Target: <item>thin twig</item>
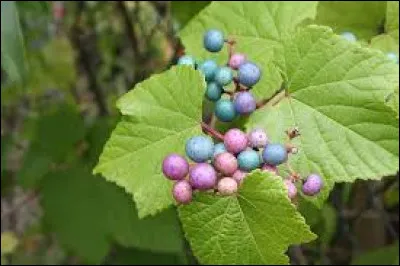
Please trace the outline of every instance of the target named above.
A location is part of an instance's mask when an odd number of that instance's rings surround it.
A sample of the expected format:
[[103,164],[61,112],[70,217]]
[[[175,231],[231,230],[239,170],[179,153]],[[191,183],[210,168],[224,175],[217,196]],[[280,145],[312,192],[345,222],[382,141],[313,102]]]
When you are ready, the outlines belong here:
[[201,122],[201,125],[204,131],[205,131],[212,136],[216,138],[217,138],[222,141],[224,140],[224,136],[219,132],[215,130],[215,129],[211,127],[207,124],[203,122]]

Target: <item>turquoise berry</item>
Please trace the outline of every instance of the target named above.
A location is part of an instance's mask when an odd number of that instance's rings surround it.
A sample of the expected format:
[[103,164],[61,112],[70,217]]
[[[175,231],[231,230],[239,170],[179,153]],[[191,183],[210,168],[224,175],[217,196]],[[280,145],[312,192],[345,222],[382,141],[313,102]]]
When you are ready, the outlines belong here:
[[344,32],[341,34],[342,38],[343,38],[348,41],[351,42],[356,42],[357,40],[356,36],[353,33],[349,32]]
[[217,157],[215,156],[221,153],[227,152],[227,151],[223,142],[216,144],[214,146],[213,158]]
[[199,163],[201,162],[205,162],[210,159],[213,155],[214,149],[214,145],[211,139],[211,138],[204,136],[195,136],[191,138],[186,142],[185,150],[188,157],[195,162]]
[[217,71],[215,75],[215,81],[221,86],[225,86],[232,82],[233,76],[232,69],[228,67],[220,67]]
[[244,171],[251,171],[259,167],[261,163],[259,154],[256,151],[252,150],[245,150],[240,153],[237,158],[238,160],[239,168]]
[[278,144],[267,144],[263,151],[262,157],[263,157],[264,162],[268,164],[268,165],[275,166],[280,164],[286,161],[287,159],[288,153],[287,155],[287,150],[284,145]]
[[184,55],[178,59],[178,65],[188,65],[194,67],[195,67],[196,63],[194,58],[192,56],[188,55]]
[[206,94],[205,94],[207,98],[211,101],[217,101],[221,98],[222,92],[222,88],[218,84],[214,82],[211,82],[207,84]]
[[215,114],[217,118],[221,121],[225,122],[229,122],[233,121],[237,114],[235,110],[234,105],[231,100],[225,99],[221,99],[217,101],[215,107]]
[[213,60],[209,59],[210,60],[206,60],[199,65],[198,69],[204,74],[206,81],[210,81],[213,80],[218,69],[218,67],[217,63]]
[[210,52],[219,52],[222,48],[224,44],[224,36],[222,32],[218,30],[214,29],[210,29],[212,30],[209,30],[205,33],[203,41],[203,44],[206,50],[207,50]]
[[394,62],[398,64],[399,62],[398,56],[394,53],[393,52],[389,52],[388,54],[387,52],[387,57]]

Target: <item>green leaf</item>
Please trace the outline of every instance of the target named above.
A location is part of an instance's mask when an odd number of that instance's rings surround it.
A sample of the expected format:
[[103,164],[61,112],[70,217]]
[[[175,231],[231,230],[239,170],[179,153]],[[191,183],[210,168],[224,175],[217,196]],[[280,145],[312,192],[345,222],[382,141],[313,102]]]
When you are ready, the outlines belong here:
[[321,207],[334,182],[352,182],[356,179],[379,179],[383,176],[394,174],[398,169],[398,141],[399,137],[398,122],[395,118],[393,111],[384,104],[385,98],[398,83],[398,65],[391,62],[379,51],[363,48],[356,44],[350,44],[325,27],[310,26],[296,33],[292,40],[287,40],[285,47],[285,55],[288,81],[286,90],[290,95],[274,106],[267,106],[258,110],[250,118],[246,128],[262,127],[266,129],[273,142],[284,142],[286,128],[297,126],[302,134],[292,142],[299,147],[299,153],[288,158],[291,166],[304,177],[313,172],[320,173],[326,183],[318,197],[306,197]]
[[1,4],[1,65],[4,70],[8,75],[11,81],[18,82],[22,82],[26,71],[24,63],[24,49],[23,38],[22,34],[19,20],[18,11],[16,7],[15,1],[2,1]]
[[397,242],[392,245],[375,250],[364,253],[355,258],[352,262],[351,265],[398,265],[399,253],[399,247],[398,242]]
[[385,26],[386,32],[390,35],[396,40],[398,45],[399,39],[399,2],[397,1],[387,1],[386,20]]
[[315,22],[316,24],[330,26],[335,32],[339,34],[345,31],[353,32],[359,40],[360,39],[368,40],[373,36],[378,35],[384,26],[386,7],[386,2],[384,1],[319,1],[317,14]]
[[316,237],[309,229],[303,218],[298,212],[287,196],[287,190],[283,184],[282,179],[276,176],[256,170],[246,178],[237,196],[217,196],[206,193],[196,193],[192,204],[180,206],[179,212],[183,227],[195,255],[202,264],[223,264],[227,265],[236,264],[288,264],[288,258],[284,253],[290,244],[298,244],[312,240]]
[[280,74],[276,65],[272,64],[273,58],[277,62],[281,62],[281,57],[282,53],[277,51],[282,48],[283,40],[283,36],[289,35],[294,32],[296,26],[310,18],[314,18],[316,11],[317,2],[283,2],[275,1],[255,2],[239,1],[223,2],[215,1],[205,8],[193,19],[188,24],[180,33],[186,52],[202,59],[209,58],[215,58],[220,64],[227,62],[227,48],[217,54],[207,52],[203,46],[202,38],[207,30],[211,28],[222,30],[227,37],[232,38],[236,41],[235,51],[247,54],[248,59],[258,64],[262,70],[263,74],[259,82],[254,86],[253,90],[257,97],[269,97],[280,88],[281,78]]
[[118,100],[117,105],[123,116],[107,143],[96,167],[93,173],[101,173],[106,179],[124,187],[127,192],[132,194],[137,205],[139,217],[154,214],[161,210],[166,208],[174,202],[171,195],[172,183],[163,176],[161,169],[162,160],[167,154],[172,152],[184,154],[184,143],[191,136],[201,134],[202,130],[200,124],[202,115],[201,111],[205,85],[204,77],[200,73],[186,66],[171,67],[171,69],[161,74],[154,75],[149,79],[139,84],[135,88]]
[[381,34],[371,39],[371,41],[370,46],[373,48],[382,50],[384,52],[393,52],[397,54],[398,56],[399,45],[398,40],[394,39],[392,36],[392,35],[385,34]]
[[35,129],[33,135],[33,139],[27,152],[24,157],[22,166],[18,173],[17,177],[20,185],[26,188],[31,188],[36,186],[44,175],[50,170],[50,166],[54,163],[62,161],[74,148],[76,143],[84,137],[84,125],[79,113],[75,106],[66,104],[61,105],[51,109],[40,116],[36,122]]
[[179,253],[182,249],[183,244],[181,238],[179,225],[176,213],[172,208],[156,216],[140,220],[137,215],[136,209],[129,196],[120,188],[98,177],[92,175],[82,167],[77,167],[50,173],[43,179],[41,188],[42,196],[42,204],[45,213],[44,220],[49,229],[55,232],[60,242],[66,247],[90,263],[99,263],[108,252],[112,239],[124,246],[130,246],[148,250],[171,253]]
[[171,10],[173,17],[177,20],[181,27],[182,27],[196,15],[212,1],[174,1],[172,2],[171,3]]

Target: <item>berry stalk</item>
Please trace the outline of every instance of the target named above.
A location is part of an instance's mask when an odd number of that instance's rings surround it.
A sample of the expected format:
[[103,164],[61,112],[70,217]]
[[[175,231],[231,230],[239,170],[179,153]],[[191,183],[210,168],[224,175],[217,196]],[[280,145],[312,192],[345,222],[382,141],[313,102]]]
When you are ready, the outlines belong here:
[[210,135],[222,141],[224,140],[224,135],[214,129],[207,124],[203,122],[201,122],[202,129],[208,133]]

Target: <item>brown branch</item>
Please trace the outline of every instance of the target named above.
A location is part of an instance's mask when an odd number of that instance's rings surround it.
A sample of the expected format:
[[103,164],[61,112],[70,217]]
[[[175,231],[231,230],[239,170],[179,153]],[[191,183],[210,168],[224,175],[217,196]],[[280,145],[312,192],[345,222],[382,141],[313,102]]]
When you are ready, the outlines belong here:
[[214,128],[211,127],[207,124],[203,122],[201,122],[202,129],[208,133],[210,135],[222,141],[224,140],[224,138],[223,134],[222,134],[214,129]]

